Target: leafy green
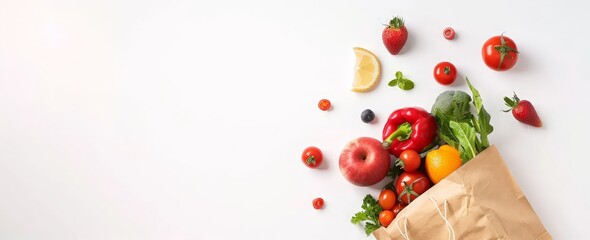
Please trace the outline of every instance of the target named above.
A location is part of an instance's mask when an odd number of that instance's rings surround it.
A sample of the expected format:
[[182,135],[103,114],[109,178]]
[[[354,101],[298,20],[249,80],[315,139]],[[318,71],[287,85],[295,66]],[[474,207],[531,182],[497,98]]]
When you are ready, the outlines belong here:
[[369,194],[367,194],[363,200],[363,203],[361,207],[364,211],[357,212],[351,219],[351,224],[357,224],[365,222],[365,232],[367,236],[380,227],[381,225],[379,221],[379,213],[383,210],[376,199]]
[[[441,140],[455,148],[461,152],[461,156],[464,162],[467,162],[480,152],[486,149],[490,144],[487,136],[493,131],[493,126],[490,124],[491,118],[490,114],[486,111],[479,91],[470,82],[466,77],[466,81],[472,93],[472,97],[462,91],[445,91],[438,96],[432,108],[431,112],[434,116],[438,125],[438,135]],[[472,106],[475,111],[472,114]]]
[[461,122],[450,121],[449,124],[454,136],[459,140],[459,149],[460,153],[465,157],[462,159],[471,159],[477,155],[476,138],[476,130],[467,123]]
[[485,109],[480,95],[478,90],[472,85],[470,81],[466,77],[466,81],[473,95],[474,103],[478,117],[473,121],[477,132],[480,134],[481,146],[477,148],[478,152],[482,151],[489,146],[488,135],[493,131],[493,127],[490,123],[491,117],[489,113]]
[[396,78],[392,80],[387,84],[392,87],[397,86],[401,89],[404,90],[410,90],[414,88],[414,82],[409,79],[403,77],[403,73],[401,71],[397,71],[395,74],[395,76]]

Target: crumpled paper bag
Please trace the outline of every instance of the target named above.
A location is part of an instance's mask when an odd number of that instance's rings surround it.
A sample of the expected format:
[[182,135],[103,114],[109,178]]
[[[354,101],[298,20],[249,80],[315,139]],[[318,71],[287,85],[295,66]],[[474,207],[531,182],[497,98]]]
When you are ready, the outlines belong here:
[[[379,240],[398,240],[402,239],[421,240],[455,239],[496,240],[547,240],[552,238],[543,225],[514,179],[495,146],[490,146],[485,150],[417,198],[401,211],[387,228],[381,227],[372,233]],[[446,207],[446,219],[448,223],[444,220]]]

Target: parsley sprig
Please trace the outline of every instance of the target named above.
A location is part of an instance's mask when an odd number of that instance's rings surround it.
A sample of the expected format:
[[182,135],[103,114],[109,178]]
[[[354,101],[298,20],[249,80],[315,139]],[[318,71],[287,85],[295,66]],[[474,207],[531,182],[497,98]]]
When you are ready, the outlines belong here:
[[377,200],[368,193],[363,200],[363,203],[361,207],[363,211],[358,212],[352,217],[351,222],[353,224],[358,224],[364,222],[365,224],[365,232],[368,236],[374,231],[378,229],[381,225],[379,221],[379,213],[384,209],[379,205]]

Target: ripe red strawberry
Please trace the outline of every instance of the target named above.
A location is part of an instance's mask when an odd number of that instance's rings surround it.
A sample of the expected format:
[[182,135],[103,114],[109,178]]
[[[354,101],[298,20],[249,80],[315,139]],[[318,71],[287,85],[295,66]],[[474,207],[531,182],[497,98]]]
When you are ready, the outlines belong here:
[[398,17],[394,17],[383,31],[382,36],[383,42],[388,51],[393,55],[397,55],[401,50],[406,42],[408,37],[408,33],[404,23],[403,19]]
[[505,103],[510,109],[503,111],[507,112],[511,111],[515,119],[525,124],[530,125],[536,127],[542,127],[542,123],[533,105],[527,100],[520,100],[515,93],[513,98],[504,97]]

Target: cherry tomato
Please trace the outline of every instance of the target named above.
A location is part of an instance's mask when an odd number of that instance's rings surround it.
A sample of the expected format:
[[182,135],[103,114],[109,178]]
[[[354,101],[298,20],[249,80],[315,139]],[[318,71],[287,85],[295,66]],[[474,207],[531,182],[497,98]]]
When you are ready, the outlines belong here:
[[401,202],[397,202],[391,211],[394,213],[394,218],[398,215],[400,211],[406,207],[406,205],[405,204]]
[[455,80],[457,75],[457,72],[455,67],[452,63],[448,62],[440,62],[435,66],[433,74],[436,81],[441,84],[444,85],[448,85],[452,84]]
[[482,57],[486,65],[490,68],[497,71],[505,71],[511,69],[516,63],[518,59],[518,50],[516,45],[514,41],[508,37],[501,35],[495,36],[489,39],[483,44],[482,49]]
[[391,210],[394,206],[397,201],[397,199],[396,195],[394,191],[390,189],[385,189],[380,193],[378,202],[382,209],[387,210]]
[[451,40],[454,39],[455,35],[455,32],[453,28],[449,27],[448,27],[443,30],[443,35],[447,40]]
[[379,221],[383,227],[387,227],[393,220],[395,216],[394,217],[394,213],[390,210],[384,210],[380,212],[379,217]]
[[431,187],[431,184],[429,179],[424,173],[417,171],[413,172],[403,172],[398,178],[395,185],[398,193],[399,194],[398,199],[399,200],[406,204],[408,204]]
[[396,162],[396,166],[397,166],[401,167],[404,171],[408,172],[412,172],[417,170],[419,167],[421,163],[421,158],[419,154],[414,150],[410,149],[406,149],[408,150],[404,150],[400,155],[399,158]]
[[310,146],[310,147],[305,148],[302,154],[301,158],[304,164],[309,167],[312,168],[316,168],[320,166],[321,165],[323,161],[323,157],[322,153],[320,149],[314,146]]
[[313,206],[315,209],[319,209],[323,208],[324,204],[324,202],[323,198],[314,198],[312,202]]
[[322,111],[326,111],[330,109],[331,107],[331,102],[327,99],[322,99],[318,102],[318,106]]

